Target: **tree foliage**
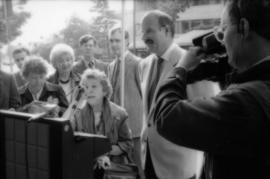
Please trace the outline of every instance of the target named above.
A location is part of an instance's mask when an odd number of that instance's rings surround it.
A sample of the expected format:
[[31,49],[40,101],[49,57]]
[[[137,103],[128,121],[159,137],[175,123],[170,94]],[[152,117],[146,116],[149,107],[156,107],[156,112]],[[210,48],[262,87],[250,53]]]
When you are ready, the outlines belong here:
[[82,35],[86,34],[90,34],[94,36],[97,40],[98,47],[95,56],[108,61],[111,57],[108,44],[108,31],[116,22],[116,20],[120,18],[112,11],[108,10],[106,0],[101,1],[95,1],[96,3],[94,7],[88,10],[94,12],[98,12],[98,16],[88,21],[82,19],[75,15],[70,18],[66,26],[61,31],[56,33],[51,39],[44,43],[35,44],[34,53],[37,53],[47,59],[49,58],[50,49],[57,43],[65,43],[69,45],[74,49],[77,60],[81,54],[79,46],[79,39]]
[[[15,39],[17,36],[21,35],[20,27],[25,23],[30,16],[30,13],[22,11],[18,12],[14,12],[13,7],[13,1],[9,0],[10,1],[5,1],[5,3],[2,2],[3,5],[1,9],[0,10],[1,14],[0,27],[0,43],[4,43],[4,44]],[[19,3],[23,3],[26,1],[23,1]]]
[[161,0],[147,0],[147,6],[151,8],[152,9],[158,9],[167,13],[172,16],[172,17],[174,21],[178,18],[178,14],[180,11],[184,11],[188,6],[189,8],[189,0],[165,0],[167,1]]

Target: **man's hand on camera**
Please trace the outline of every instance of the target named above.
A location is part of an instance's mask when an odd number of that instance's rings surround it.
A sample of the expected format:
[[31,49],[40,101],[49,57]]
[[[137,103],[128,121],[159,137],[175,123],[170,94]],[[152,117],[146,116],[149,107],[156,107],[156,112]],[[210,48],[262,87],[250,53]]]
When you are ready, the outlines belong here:
[[178,65],[177,63],[176,67],[181,67],[188,71],[193,69],[199,64],[203,57],[204,59],[205,55],[203,52],[202,48],[198,47],[191,47],[183,57],[183,58],[179,60]]

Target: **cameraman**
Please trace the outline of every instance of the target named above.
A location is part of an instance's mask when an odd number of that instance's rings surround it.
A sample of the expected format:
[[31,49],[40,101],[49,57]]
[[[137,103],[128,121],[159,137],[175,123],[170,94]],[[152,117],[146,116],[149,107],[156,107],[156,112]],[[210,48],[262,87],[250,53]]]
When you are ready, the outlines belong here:
[[158,90],[157,97],[157,102],[154,113],[158,132],[167,139],[179,145],[204,151],[206,152],[205,171],[207,179],[230,179],[235,178],[252,179],[256,178],[265,179],[270,179],[270,174],[269,170],[270,166],[270,0],[232,0],[227,2],[221,21],[221,27],[217,34],[218,39],[224,43],[229,59],[229,64],[237,70],[235,73],[231,74],[230,83],[227,89],[223,91],[215,97],[191,100],[186,100],[186,77],[187,71],[196,67],[204,56],[202,50],[198,47],[193,47],[184,58],[180,60],[176,67],[171,73],[169,77]]

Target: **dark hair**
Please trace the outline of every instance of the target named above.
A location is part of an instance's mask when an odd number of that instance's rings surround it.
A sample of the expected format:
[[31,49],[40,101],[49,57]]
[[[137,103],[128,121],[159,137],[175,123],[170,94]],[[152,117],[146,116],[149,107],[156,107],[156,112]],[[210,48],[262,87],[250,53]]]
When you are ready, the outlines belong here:
[[14,49],[12,53],[13,56],[16,54],[23,52],[24,52],[28,55],[30,55],[30,51],[25,47],[18,47]]
[[[118,27],[113,27],[111,30],[110,28],[109,35],[110,36],[116,32],[122,32],[122,31],[121,27],[120,27],[116,26]],[[124,30],[125,35],[125,39],[129,39],[129,34],[127,30]]]
[[238,24],[240,20],[242,18],[246,18],[250,25],[250,28],[259,35],[269,40],[270,40],[270,0],[230,0],[228,1],[229,5],[229,14],[231,18],[232,21],[236,21]]
[[47,61],[41,57],[39,56],[29,56],[24,63],[22,69],[22,73],[23,77],[27,78],[31,72],[32,73],[43,75],[46,76],[48,73],[48,67],[49,65]]
[[80,46],[81,46],[91,40],[93,40],[94,44],[95,45],[96,45],[96,41],[97,42],[95,38],[94,36],[93,38],[93,36],[89,34],[84,34],[86,35],[81,36],[79,40],[79,42]]
[[105,97],[109,100],[112,94],[112,87],[110,82],[107,76],[104,72],[97,69],[88,69],[84,71],[81,77],[80,86],[85,87],[85,85],[89,79],[94,79],[99,80],[102,86],[103,90],[104,94],[105,92]]

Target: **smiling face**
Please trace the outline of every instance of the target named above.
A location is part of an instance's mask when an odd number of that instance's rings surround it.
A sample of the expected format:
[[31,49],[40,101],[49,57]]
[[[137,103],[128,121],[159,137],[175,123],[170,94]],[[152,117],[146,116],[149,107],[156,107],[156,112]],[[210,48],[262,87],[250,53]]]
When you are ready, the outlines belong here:
[[150,52],[157,54],[159,56],[161,56],[166,50],[172,41],[172,38],[170,32],[169,34],[167,30],[165,27],[161,27],[158,20],[158,17],[150,14],[143,19],[142,26],[142,35],[143,33],[142,40],[144,41],[148,48]]
[[72,69],[73,60],[72,56],[68,53],[64,53],[60,55],[59,54],[59,59],[57,60],[56,65],[57,70],[61,73],[62,72],[70,72]]
[[84,91],[85,91],[85,95],[87,99],[87,101],[90,105],[94,107],[97,106],[101,106],[103,102],[104,96],[105,98],[105,93],[103,89],[103,87],[100,81],[100,80],[93,78],[88,78],[83,85]]

